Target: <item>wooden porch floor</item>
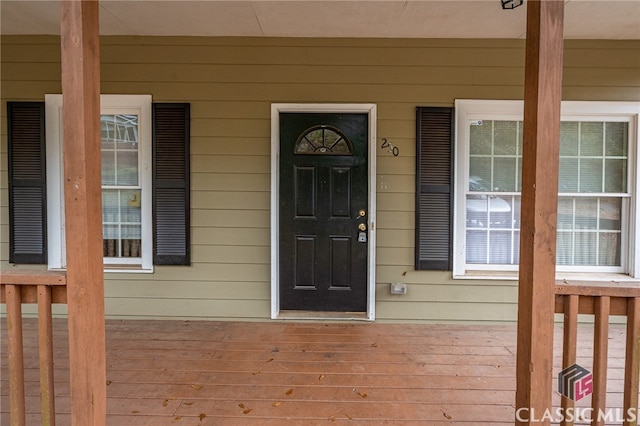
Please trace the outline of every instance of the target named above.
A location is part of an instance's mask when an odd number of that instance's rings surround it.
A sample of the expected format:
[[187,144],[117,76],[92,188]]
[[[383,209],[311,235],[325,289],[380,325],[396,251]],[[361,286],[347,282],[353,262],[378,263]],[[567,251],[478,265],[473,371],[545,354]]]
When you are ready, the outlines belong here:
[[[107,321],[107,424],[112,426],[143,425],[299,425],[355,423],[365,425],[385,424],[432,425],[447,424],[508,425],[514,420],[516,334],[514,326],[468,326],[355,323],[129,321]],[[57,425],[68,425],[70,420],[68,343],[65,320],[55,320],[54,325]],[[27,400],[27,425],[40,424],[36,322],[25,319],[25,368]],[[624,328],[612,327],[610,333],[608,402],[615,407],[621,407],[624,357]],[[8,376],[6,350],[6,321],[2,319],[1,400],[1,424],[9,424]],[[588,329],[580,330],[578,363],[590,370],[592,345]],[[560,365],[560,349],[556,343],[556,373]],[[556,394],[554,404],[560,403]]]

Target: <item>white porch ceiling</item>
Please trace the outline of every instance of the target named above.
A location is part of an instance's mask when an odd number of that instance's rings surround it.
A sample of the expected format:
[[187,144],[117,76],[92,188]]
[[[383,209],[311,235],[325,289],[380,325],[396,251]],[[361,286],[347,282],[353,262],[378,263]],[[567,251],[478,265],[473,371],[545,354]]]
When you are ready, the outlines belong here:
[[[395,38],[524,38],[526,27],[526,4],[513,10],[502,10],[499,0],[273,0],[196,1],[188,0],[140,0],[136,1],[102,0],[100,4],[100,33],[104,35],[254,36],[283,37],[372,37]],[[640,0],[565,0],[565,39],[640,39]],[[60,1],[0,0],[0,34],[59,34]]]

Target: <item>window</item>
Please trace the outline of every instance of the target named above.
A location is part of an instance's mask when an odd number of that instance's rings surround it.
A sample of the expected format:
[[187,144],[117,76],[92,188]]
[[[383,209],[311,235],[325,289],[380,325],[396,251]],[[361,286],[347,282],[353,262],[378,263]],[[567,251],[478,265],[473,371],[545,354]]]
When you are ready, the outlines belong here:
[[[637,236],[632,234],[636,221],[636,198],[633,191],[635,179],[638,105],[629,103],[582,102],[564,102],[562,108],[560,147],[557,246],[557,268],[559,272],[635,273],[637,260],[634,252]],[[454,225],[454,276],[463,276],[472,271],[516,271],[519,259],[522,150],[522,101],[456,101],[456,156]]]
[[[104,243],[106,269],[151,272],[152,265],[190,265],[190,105],[186,103],[150,103],[150,96],[102,96],[103,113],[101,117],[105,236]],[[9,213],[9,262],[19,264],[48,264],[52,268],[65,267],[64,224],[62,184],[63,175],[61,147],[61,96],[48,95],[45,102],[7,102],[7,118]],[[45,114],[48,124],[45,136]]]
[[[147,95],[101,95],[101,150],[103,229],[103,250],[105,266],[112,268],[138,268],[142,270],[153,270],[152,255],[151,174],[151,97]],[[47,95],[45,101],[46,106],[47,154],[49,159],[47,172],[48,190],[48,242],[60,241],[60,244],[49,244],[49,268],[64,268],[66,264],[64,232],[64,199],[62,179],[63,165],[62,160],[62,95]]]
[[345,135],[338,129],[332,126],[324,125],[319,125],[306,130],[297,140],[295,146],[295,154],[345,155],[352,155],[351,143]]

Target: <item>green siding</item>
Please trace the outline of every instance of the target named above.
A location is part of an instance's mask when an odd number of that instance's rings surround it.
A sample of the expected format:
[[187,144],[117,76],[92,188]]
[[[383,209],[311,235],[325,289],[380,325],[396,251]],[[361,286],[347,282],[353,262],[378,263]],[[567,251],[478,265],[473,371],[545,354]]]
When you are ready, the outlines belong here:
[[[378,109],[378,136],[390,140],[401,152],[397,158],[378,147],[377,206],[377,317],[378,321],[419,322],[496,322],[516,320],[516,282],[510,281],[452,280],[449,272],[414,272],[415,106],[452,106],[455,98],[522,99],[525,61],[523,40],[276,39],[266,38],[103,37],[101,49],[102,92],[106,94],[151,94],[156,102],[191,102],[192,123],[192,232],[193,264],[189,267],[156,267],[154,274],[106,274],[106,314],[112,318],[267,319],[270,312],[270,103],[281,102],[377,103]],[[8,269],[6,100],[44,100],[44,93],[60,93],[60,39],[47,36],[6,36],[1,38],[0,187],[0,266]],[[640,100],[640,41],[571,41],[566,42],[563,100]],[[409,290],[406,296],[389,295],[388,282],[407,282]]]

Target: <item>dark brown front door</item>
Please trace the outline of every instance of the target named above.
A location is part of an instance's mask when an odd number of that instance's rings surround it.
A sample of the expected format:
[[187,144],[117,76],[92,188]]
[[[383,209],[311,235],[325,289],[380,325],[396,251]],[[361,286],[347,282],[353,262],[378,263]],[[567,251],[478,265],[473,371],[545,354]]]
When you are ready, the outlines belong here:
[[280,310],[363,312],[367,311],[368,183],[368,114],[321,113],[280,113],[280,212],[279,216],[280,234]]

